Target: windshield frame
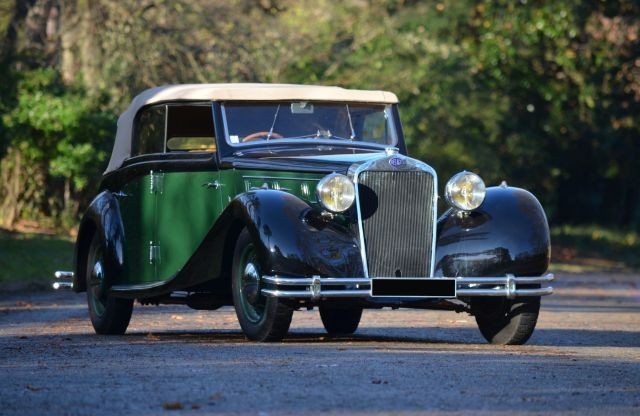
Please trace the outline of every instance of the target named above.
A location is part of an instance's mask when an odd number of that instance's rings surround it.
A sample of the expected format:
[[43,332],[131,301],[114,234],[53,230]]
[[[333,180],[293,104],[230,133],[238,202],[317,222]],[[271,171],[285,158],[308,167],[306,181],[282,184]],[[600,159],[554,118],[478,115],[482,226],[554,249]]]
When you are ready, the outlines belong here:
[[268,140],[260,140],[243,143],[235,143],[230,140],[229,129],[226,111],[226,104],[231,103],[235,104],[240,103],[248,105],[255,104],[271,104],[275,106],[284,104],[288,105],[297,101],[293,100],[286,100],[282,101],[275,100],[271,101],[229,101],[220,103],[220,110],[224,131],[223,137],[226,145],[232,148],[237,149],[255,147],[261,147],[273,145],[313,145],[313,144],[334,146],[337,145],[345,145],[353,147],[363,147],[377,149],[398,148],[403,137],[396,124],[396,117],[393,104],[370,103],[339,101],[307,101],[311,103],[360,106],[368,104],[379,106],[384,106],[384,111],[393,142],[389,144],[378,143],[359,140],[352,140],[341,138],[319,138],[299,137],[283,138]]

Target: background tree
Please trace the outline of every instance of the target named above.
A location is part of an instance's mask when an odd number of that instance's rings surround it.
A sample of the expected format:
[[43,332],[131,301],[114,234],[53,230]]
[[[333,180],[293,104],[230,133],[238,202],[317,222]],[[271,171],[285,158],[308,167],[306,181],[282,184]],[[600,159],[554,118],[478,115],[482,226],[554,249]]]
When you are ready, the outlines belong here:
[[150,86],[184,82],[299,82],[394,90],[400,97],[402,119],[411,154],[432,164],[443,179],[462,168],[476,170],[492,185],[506,178],[510,184],[528,188],[540,197],[553,223],[595,223],[625,229],[640,229],[640,194],[634,191],[640,174],[638,160],[640,145],[640,6],[637,2],[584,0],[521,2],[506,1],[316,0],[231,0],[223,3],[200,0],[37,0],[15,1],[0,0],[0,75],[4,81],[0,84],[0,175],[0,215],[6,227],[26,218],[65,226],[73,223],[97,184],[112,142],[115,119],[136,93]]

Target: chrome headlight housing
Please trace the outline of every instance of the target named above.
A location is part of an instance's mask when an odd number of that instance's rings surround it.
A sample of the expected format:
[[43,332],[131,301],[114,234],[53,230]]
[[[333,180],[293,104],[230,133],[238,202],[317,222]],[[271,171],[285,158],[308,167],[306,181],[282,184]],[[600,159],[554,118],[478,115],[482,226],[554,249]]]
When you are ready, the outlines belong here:
[[333,173],[326,176],[319,181],[316,188],[316,193],[318,200],[323,207],[328,210],[335,213],[344,212],[352,206],[355,200],[355,187],[353,183],[347,176],[341,174]]
[[474,210],[480,206],[484,200],[486,192],[485,184],[479,176],[470,172],[463,171],[453,176],[447,183],[445,189],[445,199],[455,209],[466,211]]

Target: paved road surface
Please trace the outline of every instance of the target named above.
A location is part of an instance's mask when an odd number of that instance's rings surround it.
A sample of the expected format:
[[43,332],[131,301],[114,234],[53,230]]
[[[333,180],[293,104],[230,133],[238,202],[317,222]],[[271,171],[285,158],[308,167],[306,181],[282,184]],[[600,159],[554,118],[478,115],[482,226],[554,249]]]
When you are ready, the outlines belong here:
[[231,307],[216,311],[193,311],[183,306],[136,306],[129,330],[126,336],[105,337],[94,335],[88,320],[84,296],[68,293],[0,294],[0,415],[98,415],[205,414],[209,413],[265,415],[280,414],[506,414],[640,414],[640,276],[618,275],[560,275],[556,295],[544,299],[538,328],[527,346],[512,347],[485,345],[471,316],[449,312],[401,310],[365,311],[359,332],[350,338],[331,339],[324,334],[317,311],[295,312],[290,338],[279,344],[255,344],[244,340]]

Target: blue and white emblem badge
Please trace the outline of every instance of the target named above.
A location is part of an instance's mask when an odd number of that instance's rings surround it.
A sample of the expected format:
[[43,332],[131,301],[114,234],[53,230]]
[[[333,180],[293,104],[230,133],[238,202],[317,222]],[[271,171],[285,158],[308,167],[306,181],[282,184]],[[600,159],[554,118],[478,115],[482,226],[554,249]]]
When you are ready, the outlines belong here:
[[404,165],[405,164],[405,160],[403,158],[397,157],[391,157],[388,162],[391,166],[395,168],[398,168]]

